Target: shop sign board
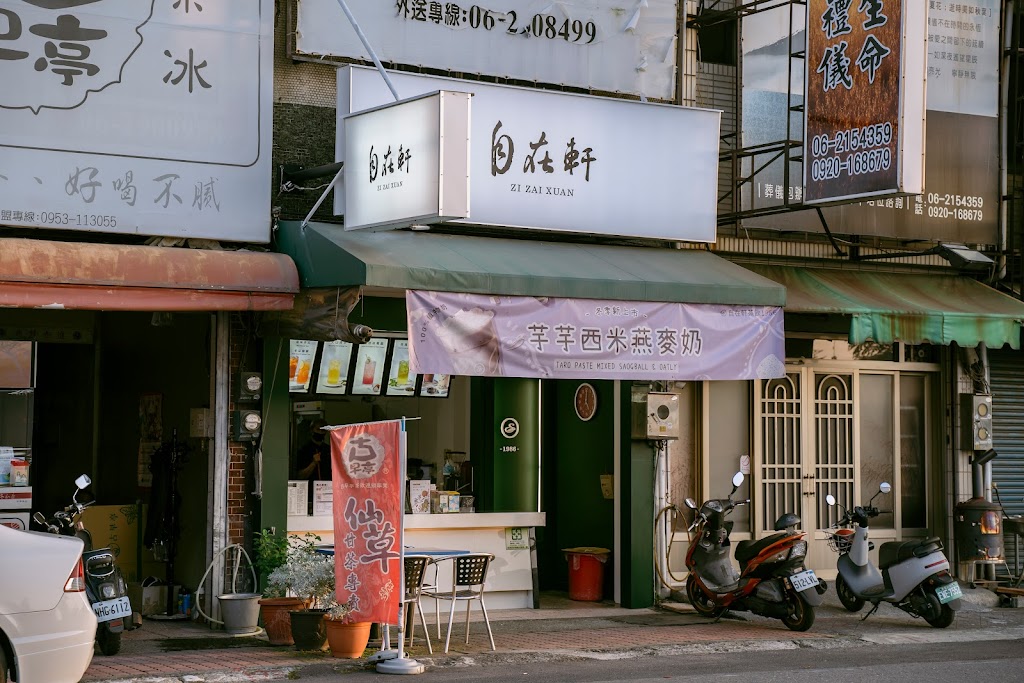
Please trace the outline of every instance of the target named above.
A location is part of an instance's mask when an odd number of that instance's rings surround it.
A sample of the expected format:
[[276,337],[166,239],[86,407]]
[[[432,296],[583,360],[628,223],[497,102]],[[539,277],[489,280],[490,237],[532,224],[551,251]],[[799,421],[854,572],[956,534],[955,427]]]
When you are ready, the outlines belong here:
[[350,621],[397,624],[403,570],[401,559],[402,538],[404,434],[401,419],[344,426],[330,430],[333,472],[333,519],[335,546],[336,599],[338,603],[349,605],[353,610]]
[[924,128],[927,31],[927,3],[911,0],[867,0],[855,4],[847,0],[809,0],[807,7],[804,166],[805,204],[821,204],[897,194],[921,194],[924,183]]
[[[927,107],[925,188],[922,194],[910,197],[891,197],[823,207],[822,212],[833,233],[984,244],[996,244],[999,208],[999,23],[1001,0],[965,0],[961,2],[928,3]],[[799,104],[803,85],[802,61],[788,59],[788,31],[797,45],[804,42],[802,22],[791,29],[788,8],[751,14],[742,20],[742,132],[744,148],[786,139],[787,108]],[[754,158],[753,167],[762,168],[741,191],[741,209],[769,209],[803,202],[802,163],[793,160],[787,187],[782,161],[763,155]],[[821,232],[823,227],[816,212],[807,210],[758,216],[742,221],[745,228]],[[790,114],[792,130],[800,130],[800,117]]]
[[226,3],[159,0],[82,0],[55,2],[0,0],[0,83],[18,85],[0,89],[0,224],[62,230],[209,238],[228,241],[268,242],[270,233],[271,117],[274,0]]
[[[714,243],[716,236],[718,146],[721,112],[505,86],[393,72],[388,75],[402,98],[444,90],[472,93],[472,120],[470,125],[469,217],[449,222],[514,228]],[[377,71],[352,65],[338,70],[338,115],[340,120],[350,113],[375,108],[395,100]],[[345,125],[339,125],[337,159],[347,159]],[[346,192],[335,192],[335,213],[347,215]],[[365,181],[366,157],[357,161],[357,182]]]
[[469,133],[471,96],[466,93],[441,91],[351,114],[344,119],[345,153],[345,225],[346,229],[401,227],[417,224],[427,224],[467,217],[469,213]]
[[[382,62],[633,95],[672,101],[675,92],[677,0],[577,0],[571,3],[542,0],[475,0],[471,3],[429,2],[422,0],[347,0],[348,6]],[[298,5],[294,56],[352,59],[370,62],[370,57],[337,0],[302,0]]]
[[784,372],[783,315],[781,307],[613,301],[488,295],[408,290],[406,296],[412,367],[418,372],[444,372],[458,375],[560,379],[708,380],[751,380],[783,377]]

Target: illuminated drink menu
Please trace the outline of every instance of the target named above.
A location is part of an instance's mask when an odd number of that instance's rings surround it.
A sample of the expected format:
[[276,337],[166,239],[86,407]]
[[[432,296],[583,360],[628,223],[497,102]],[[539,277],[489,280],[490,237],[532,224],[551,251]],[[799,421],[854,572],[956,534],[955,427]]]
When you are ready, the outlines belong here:
[[370,341],[359,345],[355,363],[351,393],[357,395],[380,395],[384,372],[384,368],[388,347],[388,339],[371,339]]

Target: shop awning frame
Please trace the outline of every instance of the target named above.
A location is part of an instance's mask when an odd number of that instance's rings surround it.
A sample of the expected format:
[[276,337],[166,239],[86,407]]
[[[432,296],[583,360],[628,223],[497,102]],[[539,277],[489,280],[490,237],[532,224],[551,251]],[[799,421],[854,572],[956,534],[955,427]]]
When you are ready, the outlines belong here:
[[787,287],[786,313],[844,314],[852,317],[849,336],[851,345],[870,341],[889,343],[897,340],[911,344],[927,343],[945,345],[956,342],[959,346],[972,347],[982,342],[991,348],[999,348],[1006,344],[1015,350],[1020,347],[1021,325],[1024,320],[1024,303],[966,276],[930,274],[910,274],[750,264],[744,267]]
[[298,222],[282,221],[277,232],[277,247],[296,261],[304,287],[362,286],[400,290],[423,290],[523,296],[757,306],[782,306],[785,302],[785,288],[705,250],[615,246],[404,231],[374,232],[345,230],[339,225],[309,222],[304,229]]
[[283,254],[239,250],[231,251],[76,242],[63,242],[17,238],[0,238],[0,308],[25,308],[141,311],[286,310],[292,308],[294,295],[299,291],[299,279],[295,264]]

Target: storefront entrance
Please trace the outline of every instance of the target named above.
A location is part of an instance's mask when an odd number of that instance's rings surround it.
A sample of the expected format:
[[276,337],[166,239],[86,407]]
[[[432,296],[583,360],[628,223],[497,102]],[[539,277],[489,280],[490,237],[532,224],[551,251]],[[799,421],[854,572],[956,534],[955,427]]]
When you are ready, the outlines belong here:
[[874,500],[884,513],[872,522],[872,537],[877,545],[887,540],[924,534],[927,526],[928,482],[933,441],[931,412],[935,373],[899,370],[897,363],[816,362],[811,359],[800,366],[788,365],[785,378],[759,382],[754,452],[760,456],[753,473],[756,491],[755,526],[762,536],[771,533],[779,515],[795,511],[802,518],[802,530],[808,532],[808,565],[826,576],[835,571],[836,554],[827,547],[825,530],[842,514],[824,501],[830,492],[844,508],[866,503],[877,491],[882,480],[892,484],[894,493]]

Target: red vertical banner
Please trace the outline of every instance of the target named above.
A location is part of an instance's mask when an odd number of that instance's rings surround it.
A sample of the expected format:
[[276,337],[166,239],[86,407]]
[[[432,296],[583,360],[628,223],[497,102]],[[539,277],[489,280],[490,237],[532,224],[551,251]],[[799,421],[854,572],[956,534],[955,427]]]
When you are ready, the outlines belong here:
[[335,547],[336,594],[338,602],[352,606],[351,621],[397,624],[402,567],[400,559],[402,518],[401,421],[396,420],[343,427],[330,431],[333,472],[333,504]]

